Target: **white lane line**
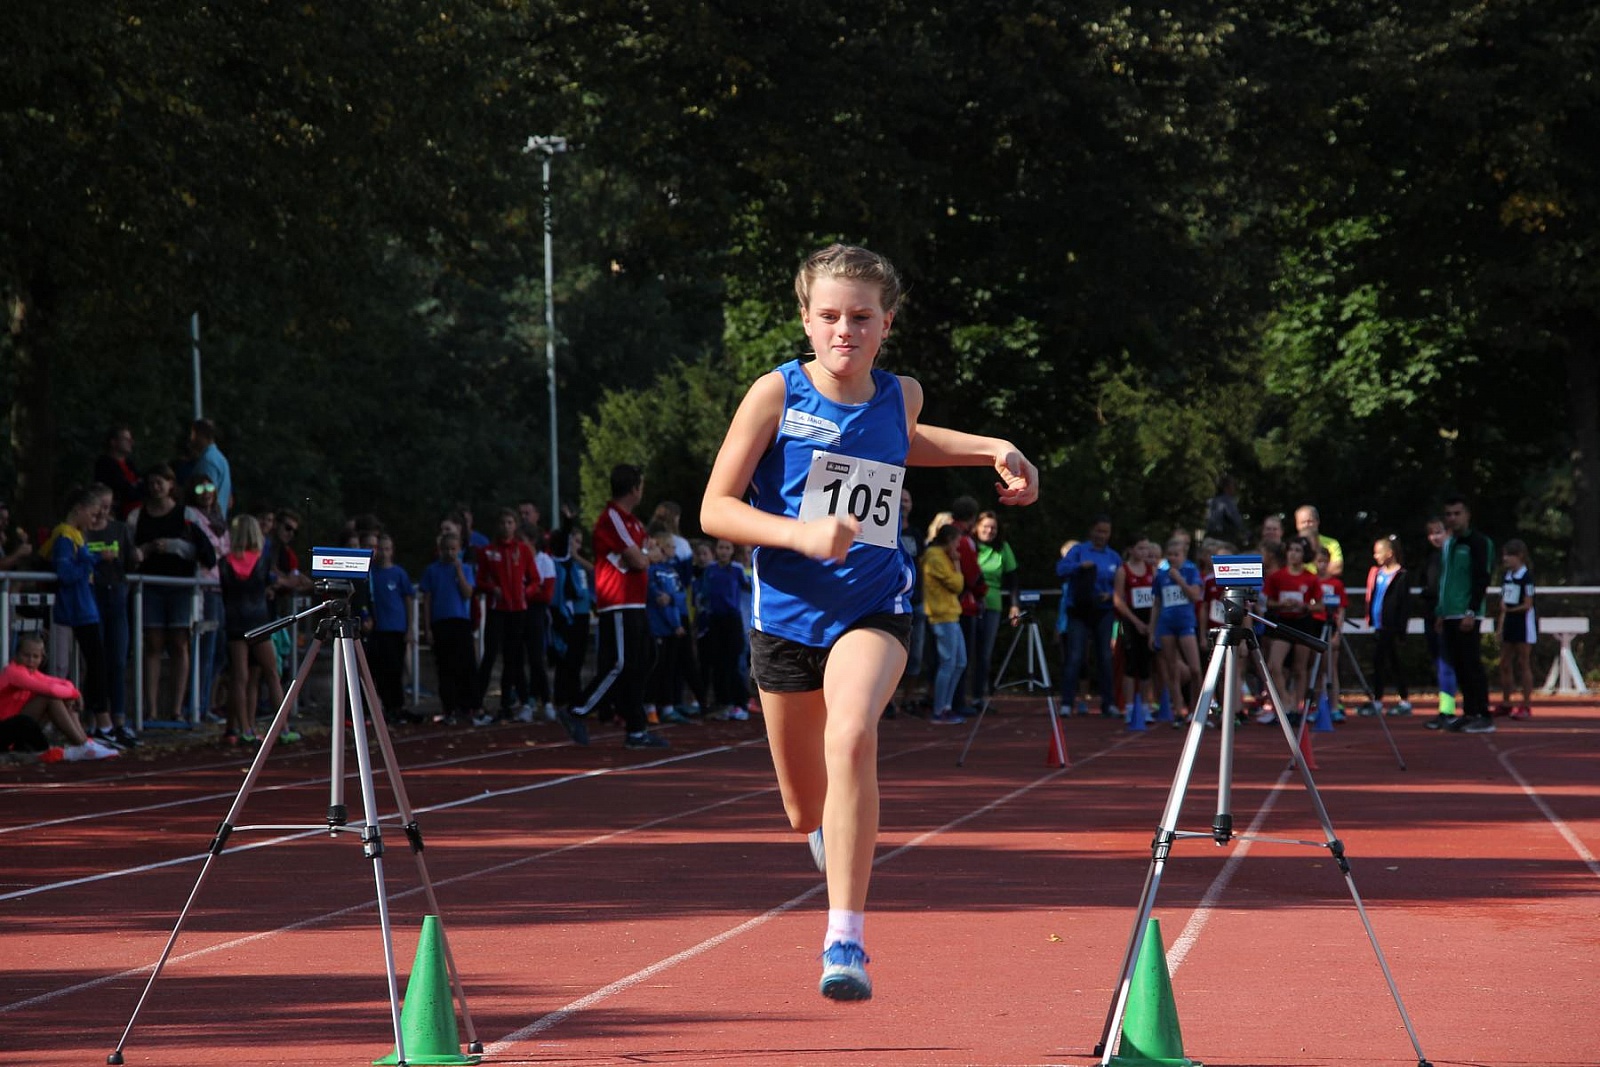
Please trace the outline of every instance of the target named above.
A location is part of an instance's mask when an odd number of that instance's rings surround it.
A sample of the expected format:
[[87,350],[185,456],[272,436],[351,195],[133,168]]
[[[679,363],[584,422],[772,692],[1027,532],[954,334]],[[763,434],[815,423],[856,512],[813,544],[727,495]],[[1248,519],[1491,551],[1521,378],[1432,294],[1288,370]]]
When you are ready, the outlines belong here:
[[1249,838],[1258,833],[1294,772],[1292,766],[1285,770],[1264,799],[1261,807],[1245,832],[1246,838],[1237,842],[1224,866],[1209,886],[1186,924],[1167,952],[1167,963],[1169,974],[1175,972],[1198,940],[1228,885],[1249,852],[1253,841]]
[[[558,1025],[574,1015],[642,983],[680,963],[701,955],[792,910],[827,890],[825,881],[765,912],[579,998],[543,1016],[488,1045],[485,1050],[485,1057],[503,1054],[517,1044]],[[1066,774],[1071,771],[1138,739],[1138,734],[1123,739],[1066,767],[1055,770],[941,826],[914,837],[901,846],[876,858],[873,864],[874,869],[918,847],[935,838],[999,808]]]
[[[237,795],[237,788],[224,792],[187,796],[173,800],[145,805],[102,810],[14,826],[0,826],[0,835],[13,834],[71,824],[144,813],[231,798]],[[570,741],[532,747],[510,748],[473,754],[425,763],[403,765],[402,772],[415,772],[453,766],[571,746]],[[257,794],[328,784],[331,775],[323,775],[298,781],[257,787]],[[230,763],[183,768],[180,774],[203,770],[235,768],[242,772],[248,769],[249,763]],[[387,776],[387,770],[379,760],[374,767],[375,778]],[[346,778],[354,778],[357,772],[352,765]],[[109,779],[96,779],[92,784],[103,786]],[[76,786],[91,784],[87,781],[69,784]],[[110,784],[120,783],[126,779],[117,779]],[[66,788],[69,783],[57,783]]]
[[[775,786],[714,802],[683,812],[657,818],[631,827],[613,831],[495,865],[445,879],[434,880],[435,889],[500,873],[534,862],[650,829],[668,822],[738,803],[777,791]],[[200,958],[365,911],[376,909],[376,901],[365,901],[270,930],[263,931],[170,957],[167,965]],[[20,1001],[0,1005],[0,1014],[16,1011],[127,978],[146,975],[152,970],[152,964],[130,969],[45,993]],[[390,902],[422,894],[423,886],[389,894]]]
[[1518,784],[1524,793],[1569,844],[1580,859],[1594,875],[1600,878],[1600,864],[1595,855],[1584,843],[1565,821],[1561,819],[1528,781],[1516,768],[1510,758],[1516,753],[1547,746],[1525,746],[1509,751],[1500,751],[1491,741],[1490,748],[1496,752],[1497,759],[1507,772]]
[[[594,769],[512,788],[484,792],[436,804],[412,809],[418,815],[549,788],[591,778],[650,769],[766,742],[761,738],[672,756],[640,764]],[[203,852],[138,866],[103,872],[74,879],[44,884],[0,895],[1,902],[128,876],[204,860],[209,853]],[[224,855],[250,851],[291,841],[326,835],[328,830],[324,827],[227,848]],[[397,812],[379,816],[379,824],[398,823],[400,816]]]
[[[435,889],[515,869],[534,862],[610,841],[672,822],[776,792],[775,785],[647,821],[502,863],[433,882]],[[366,901],[271,930],[248,935],[168,958],[168,964],[191,960],[376,908],[376,901]],[[0,1014],[16,1011],[127,978],[147,975],[154,968],[152,964],[126,970],[10,1003],[0,1003]],[[550,782],[494,793],[483,793],[470,799],[474,802],[516,792],[524,792],[554,784]],[[670,758],[611,771],[638,770],[681,761],[695,754],[683,754]],[[884,756],[884,760],[896,759],[944,743],[935,740]],[[763,737],[704,752],[722,752],[765,743]],[[391,902],[422,894],[424,888],[420,886],[388,895]],[[596,771],[567,777],[564,781],[572,781],[608,772]]]

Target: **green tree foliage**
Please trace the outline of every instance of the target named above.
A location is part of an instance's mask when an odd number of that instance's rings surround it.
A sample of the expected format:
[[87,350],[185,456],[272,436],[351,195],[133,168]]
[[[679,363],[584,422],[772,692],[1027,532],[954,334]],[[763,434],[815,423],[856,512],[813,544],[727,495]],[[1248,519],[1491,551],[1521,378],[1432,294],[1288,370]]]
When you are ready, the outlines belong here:
[[[188,410],[186,323],[198,309],[205,329],[206,411],[222,424],[244,497],[310,506],[319,526],[370,509],[419,545],[450,501],[545,500],[552,462],[592,516],[612,462],[644,462],[649,498],[683,502],[688,527],[726,418],[752,379],[802,350],[789,273],[807,249],[839,238],[888,253],[911,284],[885,364],[924,381],[928,420],[1011,437],[1042,462],[1046,498],[1011,517],[1029,581],[1048,581],[1056,545],[1103,508],[1126,530],[1198,523],[1217,474],[1235,471],[1255,517],[1314,498],[1339,536],[1382,525],[1413,533],[1438,490],[1464,489],[1491,530],[1532,532],[1539,552],[1585,573],[1600,561],[1600,428],[1595,425],[1595,18],[1581,3],[1182,2],[1159,7],[1035,0],[1019,5],[815,1],[786,5],[616,0],[574,6],[543,0],[144,6],[97,0],[18,9],[0,75],[0,284],[10,329],[0,344],[11,474],[30,520],[47,520],[60,484],[80,478],[110,421],[132,422],[145,460],[166,456]],[[560,454],[547,455],[542,208],[554,208]],[[963,490],[987,499],[991,476],[970,471],[915,473],[920,513]],[[536,133],[568,137],[546,191],[525,140]]]

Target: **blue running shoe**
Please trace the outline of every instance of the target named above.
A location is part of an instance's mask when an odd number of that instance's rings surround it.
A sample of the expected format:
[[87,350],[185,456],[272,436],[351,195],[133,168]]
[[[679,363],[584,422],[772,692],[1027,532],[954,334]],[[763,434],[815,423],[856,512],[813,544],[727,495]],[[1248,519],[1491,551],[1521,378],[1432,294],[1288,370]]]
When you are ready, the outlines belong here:
[[808,842],[814,863],[819,872],[826,874],[826,860],[822,828],[819,827],[808,834]]
[[860,944],[840,941],[829,945],[822,955],[824,966],[819,988],[822,995],[831,999],[843,1001],[855,1001],[871,999],[873,986],[864,966],[871,961]]

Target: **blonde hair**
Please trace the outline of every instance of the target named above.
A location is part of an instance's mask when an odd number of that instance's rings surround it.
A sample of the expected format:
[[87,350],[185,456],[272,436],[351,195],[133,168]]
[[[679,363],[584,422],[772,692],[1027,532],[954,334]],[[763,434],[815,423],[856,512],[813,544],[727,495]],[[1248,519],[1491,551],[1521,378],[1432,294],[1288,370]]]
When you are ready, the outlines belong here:
[[954,523],[953,515],[948,511],[941,511],[934,516],[927,529],[925,544],[932,544],[939,530],[945,526]]
[[235,517],[230,524],[230,534],[231,548],[235,552],[261,551],[264,540],[260,525],[256,518],[249,514],[242,514]]
[[809,310],[811,286],[818,278],[828,278],[871,281],[879,284],[883,311],[896,312],[903,295],[903,287],[897,272],[885,257],[858,246],[835,243],[813,253],[803,262],[795,278],[795,292],[802,311]]

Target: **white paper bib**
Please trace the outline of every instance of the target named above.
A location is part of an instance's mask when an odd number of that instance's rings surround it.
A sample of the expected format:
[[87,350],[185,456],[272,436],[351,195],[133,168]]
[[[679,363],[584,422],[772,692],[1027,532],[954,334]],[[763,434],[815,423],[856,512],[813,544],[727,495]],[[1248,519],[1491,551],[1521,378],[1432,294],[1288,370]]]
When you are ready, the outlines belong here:
[[903,467],[883,462],[874,462],[815,449],[802,494],[798,517],[801,521],[811,521],[825,517],[848,515],[856,519],[861,527],[854,541],[892,549],[898,549],[898,519],[905,471]]

